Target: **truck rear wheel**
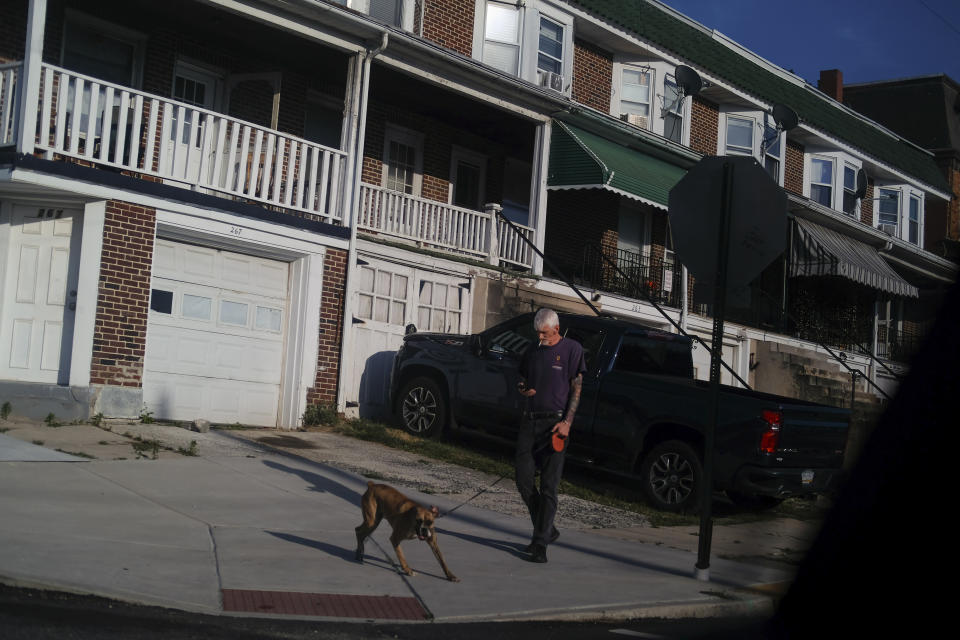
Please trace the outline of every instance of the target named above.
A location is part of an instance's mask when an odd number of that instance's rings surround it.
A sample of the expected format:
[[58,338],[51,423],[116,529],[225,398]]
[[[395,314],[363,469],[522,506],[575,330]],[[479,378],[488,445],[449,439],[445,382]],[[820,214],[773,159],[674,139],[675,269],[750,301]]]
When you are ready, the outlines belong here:
[[423,437],[435,437],[440,435],[445,427],[447,418],[447,405],[446,398],[443,392],[435,381],[426,377],[418,377],[412,379],[403,385],[399,398],[397,413],[401,424],[407,432]]
[[676,512],[690,512],[696,508],[702,475],[702,465],[699,455],[688,443],[678,440],[669,440],[656,445],[643,459],[640,470],[643,491],[651,505],[660,510]]

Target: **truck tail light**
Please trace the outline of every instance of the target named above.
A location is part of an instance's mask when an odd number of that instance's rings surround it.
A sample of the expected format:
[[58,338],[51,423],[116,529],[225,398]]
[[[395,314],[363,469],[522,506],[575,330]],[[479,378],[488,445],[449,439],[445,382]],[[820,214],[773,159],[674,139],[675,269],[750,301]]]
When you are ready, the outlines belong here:
[[762,419],[767,425],[766,430],[762,433],[760,441],[760,451],[764,453],[774,453],[777,447],[780,431],[782,424],[782,415],[781,411],[767,410],[762,411]]

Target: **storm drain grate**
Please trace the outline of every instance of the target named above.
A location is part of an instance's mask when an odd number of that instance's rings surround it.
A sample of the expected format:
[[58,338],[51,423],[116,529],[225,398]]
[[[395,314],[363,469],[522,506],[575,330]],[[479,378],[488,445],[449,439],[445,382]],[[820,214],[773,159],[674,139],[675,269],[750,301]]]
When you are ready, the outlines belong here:
[[427,618],[427,614],[419,602],[411,597],[373,596],[272,591],[239,590],[223,589],[223,611],[228,612],[254,612],[258,613],[372,619],[413,620],[422,620]]

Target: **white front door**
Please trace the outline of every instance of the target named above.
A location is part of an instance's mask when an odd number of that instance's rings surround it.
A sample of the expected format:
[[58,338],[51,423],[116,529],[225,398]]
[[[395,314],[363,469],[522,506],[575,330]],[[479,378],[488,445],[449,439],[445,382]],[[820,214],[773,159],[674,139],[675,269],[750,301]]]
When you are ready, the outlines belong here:
[[82,219],[80,212],[68,209],[14,205],[11,212],[8,249],[3,282],[2,322],[0,326],[0,378],[22,381],[68,384],[77,290],[80,233],[73,234],[74,224]]
[[176,420],[208,419],[212,422],[268,426],[276,426],[282,379],[283,351],[287,325],[289,264],[285,262],[159,239],[155,244],[151,300],[148,323],[143,386],[144,402],[155,417]]
[[353,306],[354,353],[351,385],[347,392],[347,401],[359,402],[361,416],[386,416],[389,412],[389,386],[394,357],[402,342],[407,324],[414,324],[419,332],[437,332],[464,333],[469,331],[469,279],[415,268],[365,257],[358,262],[358,283]]
[[[203,142],[206,125],[206,115],[191,109],[184,108],[182,129],[179,123],[181,116],[180,108],[175,108],[171,124],[169,144],[174,158],[173,174],[176,178],[191,182],[198,181],[204,146]],[[210,110],[216,110],[219,105],[219,95],[222,82],[222,76],[213,71],[179,61],[175,69],[172,95],[175,100]],[[215,145],[210,144],[208,153],[212,153]],[[207,135],[215,135],[214,131]]]

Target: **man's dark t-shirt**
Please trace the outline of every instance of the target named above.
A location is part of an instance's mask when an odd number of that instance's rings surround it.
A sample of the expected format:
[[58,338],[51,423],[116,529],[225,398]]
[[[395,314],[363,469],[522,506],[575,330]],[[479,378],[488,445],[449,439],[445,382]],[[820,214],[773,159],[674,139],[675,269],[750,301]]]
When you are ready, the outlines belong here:
[[586,372],[582,346],[574,339],[562,339],[554,346],[538,345],[527,350],[521,362],[520,373],[526,381],[527,388],[535,389],[536,393],[533,397],[527,398],[525,410],[533,412],[565,411],[570,389],[570,381],[579,374]]

